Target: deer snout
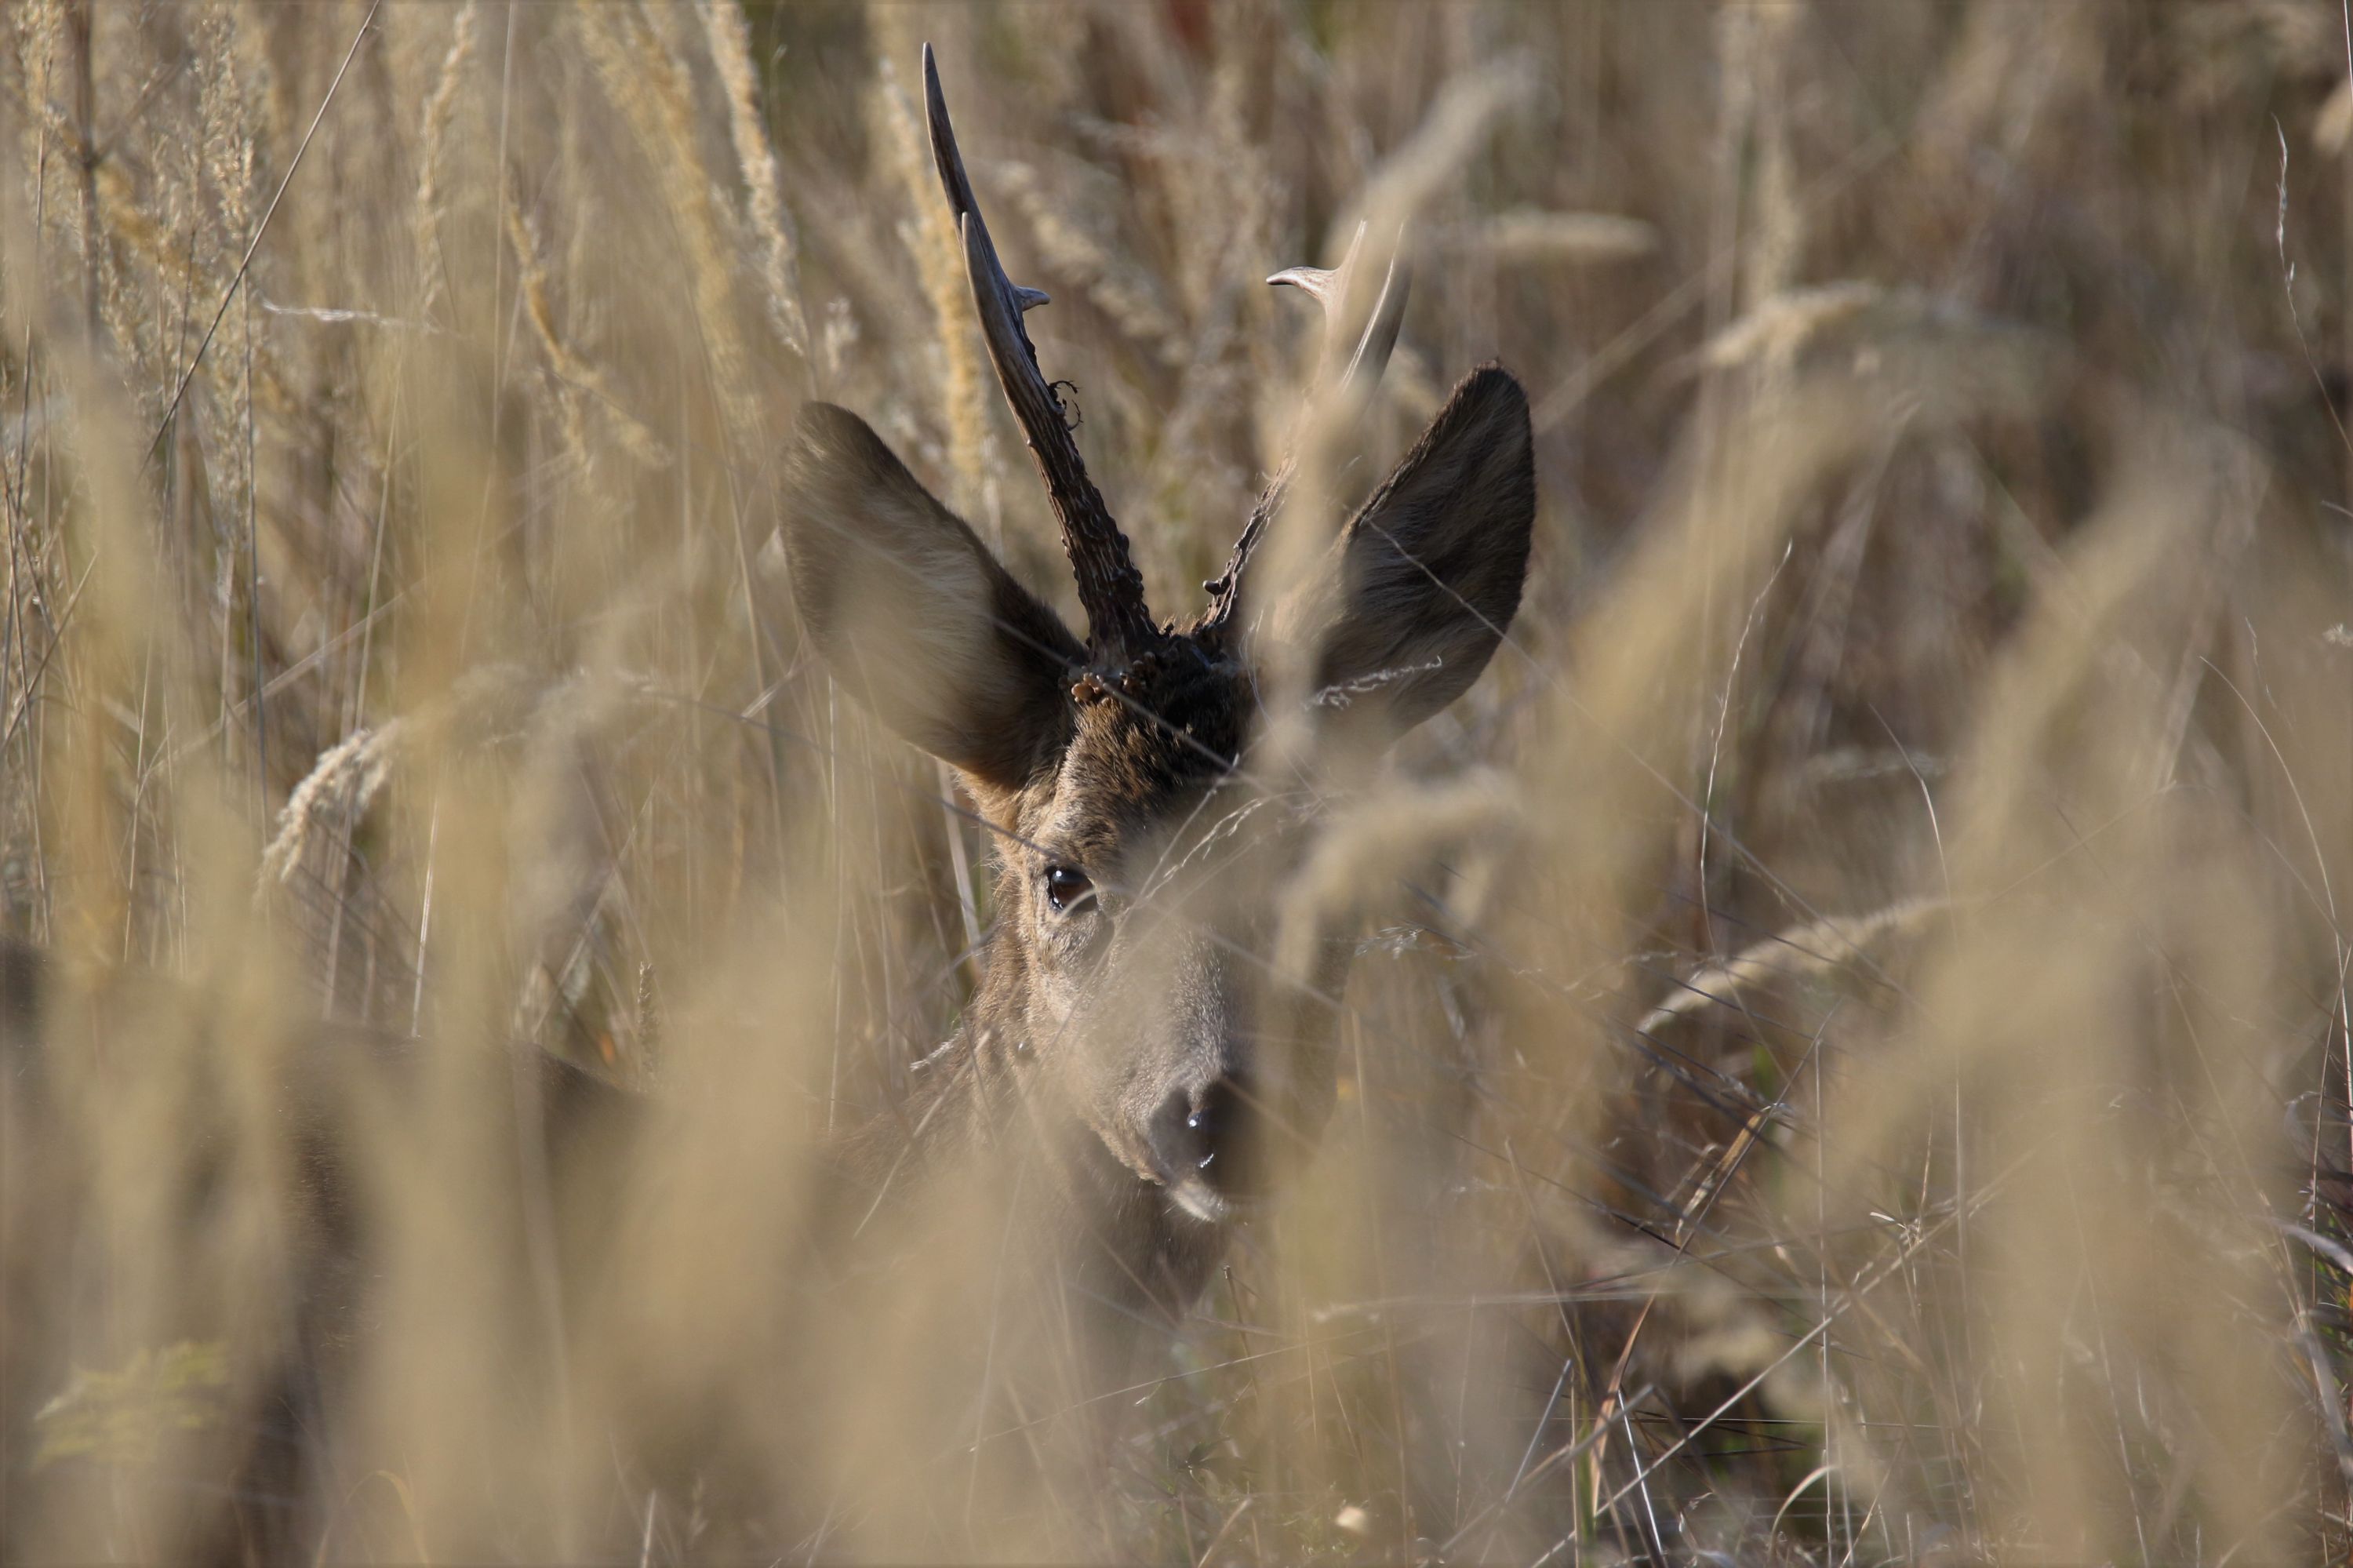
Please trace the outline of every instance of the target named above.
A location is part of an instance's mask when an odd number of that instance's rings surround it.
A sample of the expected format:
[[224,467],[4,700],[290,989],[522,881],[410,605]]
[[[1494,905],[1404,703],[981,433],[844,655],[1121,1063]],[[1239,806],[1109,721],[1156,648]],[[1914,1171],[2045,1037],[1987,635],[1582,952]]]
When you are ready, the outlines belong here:
[[1271,1190],[1268,1130],[1270,1119],[1250,1078],[1239,1074],[1226,1074],[1196,1091],[1178,1091],[1165,1103],[1158,1120],[1160,1151],[1170,1188],[1180,1203],[1201,1219],[1221,1220],[1230,1216],[1232,1203],[1265,1197]]
[[1209,1086],[1187,1117],[1186,1126],[1199,1151],[1194,1168],[1219,1192],[1229,1196],[1255,1196],[1267,1188],[1261,1106],[1247,1078],[1227,1075]]

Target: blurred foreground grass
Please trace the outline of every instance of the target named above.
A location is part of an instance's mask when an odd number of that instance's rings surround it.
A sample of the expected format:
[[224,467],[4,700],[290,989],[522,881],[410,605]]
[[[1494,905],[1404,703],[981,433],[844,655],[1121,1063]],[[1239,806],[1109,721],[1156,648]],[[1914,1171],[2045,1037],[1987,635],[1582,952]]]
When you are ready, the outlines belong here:
[[[0,17],[0,927],[67,956],[181,974],[249,1051],[200,1063],[168,1006],[140,1014],[150,1056],[69,1075],[71,1177],[5,1167],[8,1551],[161,1561],[183,1550],[192,1389],[233,1385],[291,1267],[265,1105],[287,1019],[322,1014],[480,1044],[512,1033],[673,1094],[685,1216],[656,1241],[628,1332],[550,1351],[533,1268],[475,1199],[501,1131],[469,1122],[462,1061],[371,1149],[370,1196],[397,1234],[347,1431],[300,1439],[393,1460],[337,1478],[331,1556],[564,1555],[612,1538],[675,1562],[722,1538],[698,1494],[617,1462],[596,1423],[602,1384],[706,1379],[754,1334],[802,1144],[892,1105],[967,995],[988,854],[936,771],[833,694],[800,643],[772,542],[779,434],[813,395],[856,408],[1041,591],[1069,592],[1040,494],[987,376],[911,95],[918,44],[937,45],[1000,245],[1055,303],[1029,320],[1159,604],[1192,606],[1273,459],[1318,328],[1261,279],[1318,260],[1378,202],[1416,212],[1417,291],[1363,469],[1377,473],[1470,365],[1500,357],[1535,397],[1542,510],[1529,599],[1490,675],[1366,786],[1334,874],[1366,909],[1333,1147],[1135,1388],[1098,1496],[1043,1495],[971,1550],[1109,1540],[1134,1560],[2322,1561],[2348,1552],[2353,1180],[2353,97],[2342,8],[2310,3],[1372,5],[148,5],[23,0]],[[731,1414],[782,1487],[812,1445],[907,1445],[902,1481],[958,1540],[976,1470],[916,1449],[912,1411],[963,1398],[872,1367],[790,1411],[743,1379]],[[228,1196],[192,1214],[176,1198],[198,1157]]]

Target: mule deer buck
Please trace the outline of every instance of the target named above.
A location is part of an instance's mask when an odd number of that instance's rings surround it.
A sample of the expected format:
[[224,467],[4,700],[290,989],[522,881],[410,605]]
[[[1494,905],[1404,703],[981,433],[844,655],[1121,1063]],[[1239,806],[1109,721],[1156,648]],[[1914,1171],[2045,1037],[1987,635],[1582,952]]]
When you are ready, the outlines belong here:
[[[1124,536],[1087,472],[1060,399],[1039,366],[1022,318],[1046,297],[1008,280],[976,200],[927,48],[923,76],[932,144],[990,359],[1045,484],[1087,620],[1082,639],[1011,574],[853,412],[820,403],[803,411],[786,466],[783,532],[792,596],[806,631],[834,677],[902,737],[955,768],[996,842],[995,926],[978,989],[954,1036],[922,1064],[912,1101],[838,1150],[826,1234],[849,1236],[887,1200],[918,1203],[924,1173],[967,1153],[1009,1153],[1037,1181],[1021,1190],[1020,1263],[1059,1277],[1090,1379],[1117,1378],[1145,1324],[1170,1322],[1198,1297],[1240,1222],[1313,1150],[1335,1098],[1332,1013],[1346,944],[1324,941],[1304,979],[1271,969],[1270,871],[1293,862],[1306,821],[1250,757],[1272,703],[1307,700],[1294,716],[1347,768],[1447,705],[1475,681],[1504,637],[1523,593],[1535,502],[1529,415],[1519,384],[1493,366],[1472,373],[1303,581],[1278,600],[1261,580],[1260,548],[1273,531],[1295,467],[1286,459],[1248,519],[1204,609],[1188,619],[1155,619]],[[588,1161],[569,1157],[582,1122],[607,1128],[639,1120],[613,1092],[559,1070],[534,1091],[559,1187],[586,1165],[610,1186],[620,1165],[607,1139]],[[1362,397],[1399,329],[1405,281],[1394,264],[1341,375],[1338,395]],[[322,1135],[305,1168],[330,1250],[354,1243]],[[13,1060],[42,1033],[32,959],[11,958]],[[1334,273],[1299,268],[1274,277],[1318,296],[1338,334],[1357,253]]]

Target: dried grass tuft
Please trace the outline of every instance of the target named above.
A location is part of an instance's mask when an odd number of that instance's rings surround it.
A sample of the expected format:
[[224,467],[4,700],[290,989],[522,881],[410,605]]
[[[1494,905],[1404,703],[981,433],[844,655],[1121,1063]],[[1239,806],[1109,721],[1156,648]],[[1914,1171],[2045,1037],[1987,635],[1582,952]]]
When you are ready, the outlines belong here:
[[726,98],[730,133],[745,185],[748,225],[761,250],[769,318],[785,347],[806,361],[809,356],[809,333],[797,275],[795,244],[776,159],[760,111],[744,15],[738,0],[716,0],[700,10],[708,45]]
[[417,312],[424,320],[433,319],[436,305],[445,291],[448,266],[439,240],[446,194],[441,185],[447,175],[447,143],[466,72],[475,49],[478,26],[478,6],[474,0],[467,0],[451,25],[450,39],[425,107],[421,128],[420,173],[417,199],[416,228],[423,290]]

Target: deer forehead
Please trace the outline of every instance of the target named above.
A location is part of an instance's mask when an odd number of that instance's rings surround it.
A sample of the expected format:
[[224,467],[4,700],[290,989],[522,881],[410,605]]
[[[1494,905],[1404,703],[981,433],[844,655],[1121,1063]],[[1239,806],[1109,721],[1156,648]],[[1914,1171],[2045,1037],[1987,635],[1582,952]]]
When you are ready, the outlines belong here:
[[1187,657],[1177,669],[1146,670],[1140,679],[1087,675],[1073,685],[1076,719],[1070,742],[1033,795],[1030,821],[1038,843],[1075,854],[1109,857],[1174,825],[1212,788],[1231,776],[1254,715],[1253,685],[1245,669]]

